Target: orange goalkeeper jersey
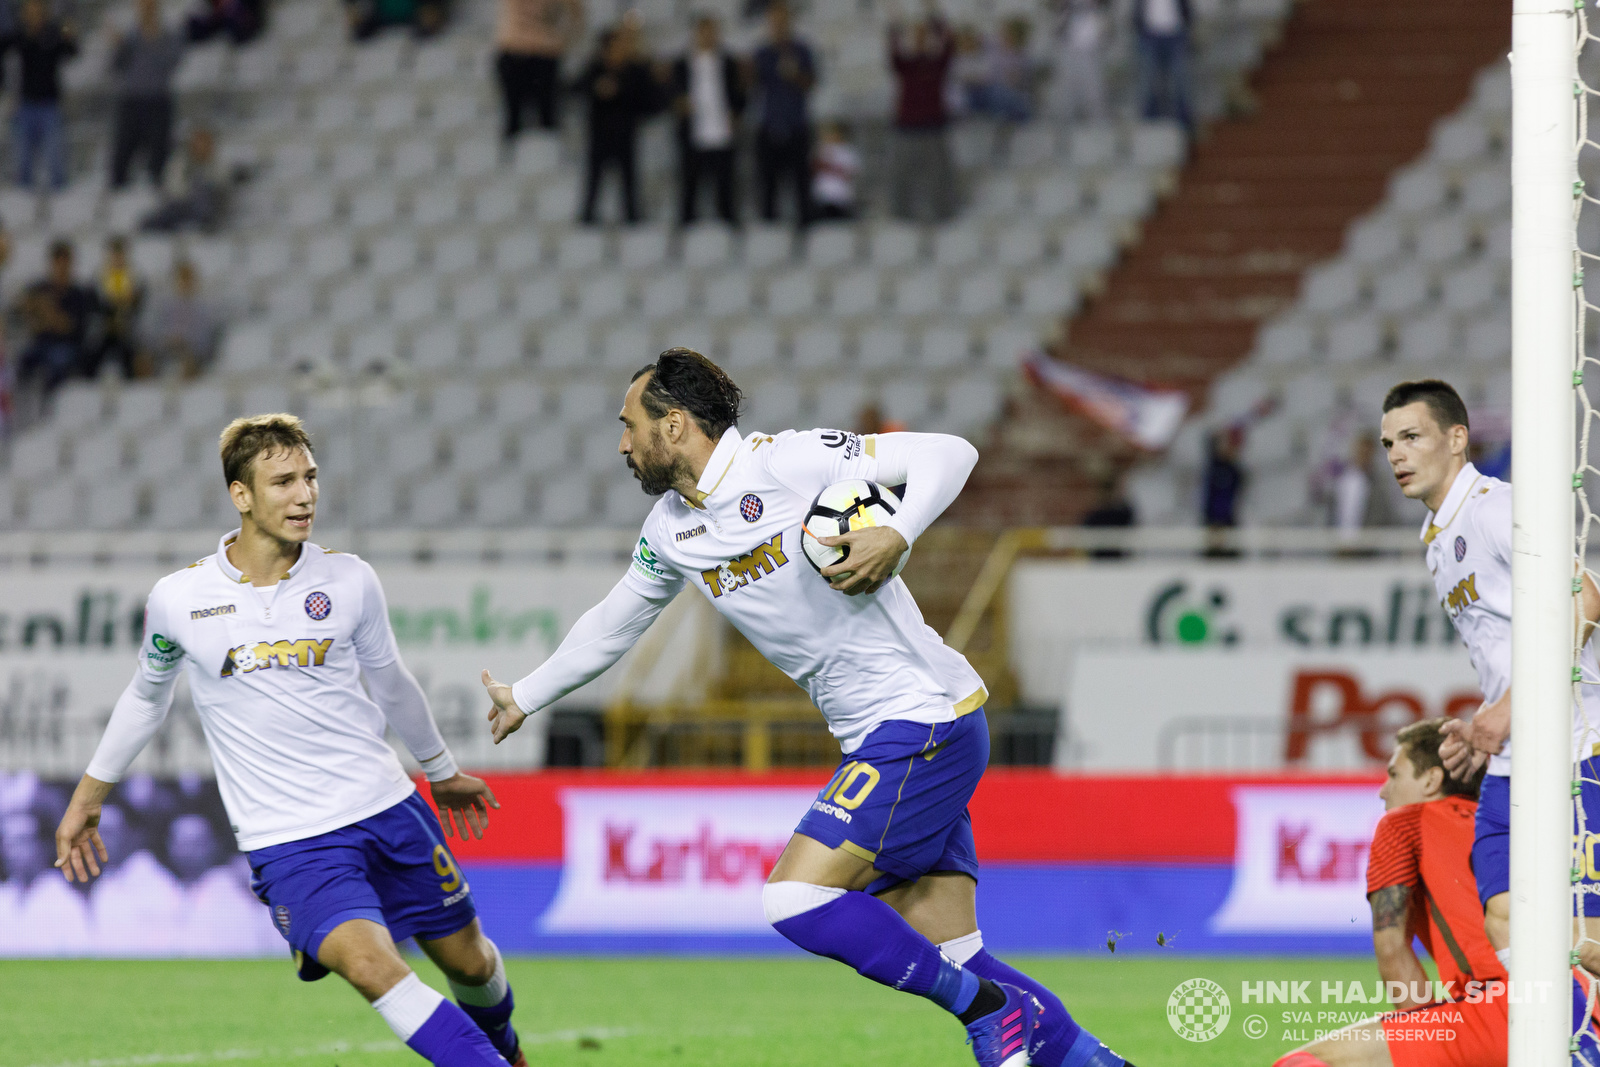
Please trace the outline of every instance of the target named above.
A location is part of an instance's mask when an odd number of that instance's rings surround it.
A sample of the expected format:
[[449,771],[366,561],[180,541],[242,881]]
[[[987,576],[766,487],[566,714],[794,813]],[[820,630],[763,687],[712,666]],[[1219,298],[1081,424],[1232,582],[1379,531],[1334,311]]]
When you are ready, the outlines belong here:
[[1410,932],[1420,939],[1437,964],[1440,981],[1451,982],[1458,998],[1468,982],[1505,978],[1504,971],[1483,930],[1483,915],[1470,862],[1477,803],[1464,797],[1453,796],[1434,801],[1405,806],[1388,811],[1379,823],[1372,842],[1367,875],[1367,893],[1399,885],[1411,887]]

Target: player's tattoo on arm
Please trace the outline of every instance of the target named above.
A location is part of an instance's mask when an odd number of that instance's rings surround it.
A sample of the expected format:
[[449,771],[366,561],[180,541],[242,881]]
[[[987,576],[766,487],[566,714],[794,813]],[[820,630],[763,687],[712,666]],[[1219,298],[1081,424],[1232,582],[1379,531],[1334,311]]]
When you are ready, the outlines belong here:
[[1405,928],[1409,917],[1409,907],[1412,890],[1410,886],[1402,885],[1394,885],[1376,891],[1368,895],[1372,913],[1372,925],[1374,931],[1390,928]]

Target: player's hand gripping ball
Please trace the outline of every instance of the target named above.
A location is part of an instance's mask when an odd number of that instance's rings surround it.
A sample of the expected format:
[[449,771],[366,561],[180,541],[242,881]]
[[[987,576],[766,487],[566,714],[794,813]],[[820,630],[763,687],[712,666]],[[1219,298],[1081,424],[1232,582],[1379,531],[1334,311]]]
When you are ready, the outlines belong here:
[[[802,549],[807,559],[819,573],[850,558],[851,548],[849,534],[881,526],[899,511],[901,501],[889,488],[861,479],[852,479],[833,484],[821,491],[814,500],[803,522]],[[871,587],[851,588],[848,581],[853,575],[851,569],[825,575],[834,587],[850,593],[869,592],[901,573],[911,553],[908,546],[900,553],[889,572],[876,577]],[[846,537],[845,543],[825,544],[822,539],[832,540]]]

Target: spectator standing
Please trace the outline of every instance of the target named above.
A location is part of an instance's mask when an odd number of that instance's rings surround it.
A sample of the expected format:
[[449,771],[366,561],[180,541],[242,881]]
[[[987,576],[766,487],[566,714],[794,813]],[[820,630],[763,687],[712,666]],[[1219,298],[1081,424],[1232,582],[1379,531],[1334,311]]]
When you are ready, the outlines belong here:
[[850,220],[856,217],[856,181],[861,165],[859,151],[850,143],[848,128],[841,122],[831,121],[821,124],[812,185],[812,196],[815,218],[823,220]]
[[712,15],[702,15],[696,21],[691,50],[673,64],[672,79],[680,152],[681,223],[691,225],[698,216],[698,194],[702,181],[709,180],[714,189],[718,216],[730,225],[738,225],[735,191],[737,129],[746,102],[742,74],[738,60],[722,46],[719,21]]
[[1187,129],[1193,129],[1189,98],[1189,43],[1191,16],[1190,0],[1135,0],[1135,16],[1138,39],[1138,76],[1140,105],[1145,119],[1173,118]]
[[1367,524],[1368,514],[1372,499],[1370,469],[1374,453],[1373,443],[1368,433],[1357,434],[1352,442],[1350,456],[1341,466],[1333,484],[1333,524],[1338,531],[1341,540],[1351,539]]
[[141,229],[153,232],[175,232],[192,228],[208,232],[220,227],[226,214],[229,186],[217,175],[215,161],[215,138],[207,127],[195,127],[186,140],[183,164],[171,191],[161,204],[142,220]]
[[922,222],[940,222],[953,216],[956,204],[955,176],[946,136],[948,117],[945,101],[945,81],[954,56],[954,37],[939,17],[931,15],[908,27],[894,22],[889,27],[889,59],[897,81],[897,103],[890,163],[891,209],[898,218]]
[[588,103],[589,146],[585,199],[580,220],[590,226],[597,222],[597,202],[604,171],[612,166],[617,170],[621,187],[623,219],[630,224],[638,222],[636,150],[638,124],[656,110],[660,94],[650,69],[637,57],[634,33],[626,25],[602,33],[597,52],[577,82],[577,89]]
[[125,378],[148,377],[151,371],[147,360],[142,359],[137,336],[138,320],[145,301],[145,285],[135,274],[129,261],[126,238],[116,236],[109,239],[106,246],[105,261],[98,281],[97,292],[100,329],[98,339],[86,359],[85,375],[96,377],[103,366],[110,362],[120,367]]
[[1108,31],[1106,0],[1064,0],[1058,12],[1055,35],[1055,68],[1052,86],[1052,106],[1057,114],[1068,121],[1104,122],[1107,116],[1104,53]]
[[60,65],[79,52],[76,36],[71,25],[52,18],[43,0],[24,0],[16,29],[0,41],[0,64],[7,52],[15,50],[20,58],[21,82],[14,124],[19,163],[18,182],[25,187],[32,188],[35,162],[41,154],[45,157],[51,188],[63,189],[67,182],[66,140],[61,102]]
[[987,80],[988,69],[983,36],[972,24],[962,24],[953,29],[955,50],[945,87],[946,114],[952,119],[964,117],[972,111],[972,97]]
[[583,34],[585,15],[583,0],[499,0],[496,28],[496,70],[502,93],[504,115],[503,136],[510,142],[524,127],[524,110],[532,110],[541,129],[559,130],[560,64],[569,44]]
[[[1119,477],[1107,475],[1101,478],[1095,505],[1083,516],[1082,525],[1087,528],[1130,528],[1136,525],[1136,513],[1125,493]],[[1122,558],[1127,554],[1123,549],[1111,546],[1100,546],[1090,552],[1091,558]]]
[[184,39],[162,26],[159,0],[137,0],[137,27],[120,37],[112,56],[112,68],[118,82],[110,182],[115,189],[125,187],[135,155],[142,152],[152,185],[159,187],[170,155],[174,110],[171,82],[183,56]]
[[811,220],[811,131],[807,99],[817,80],[817,67],[813,49],[793,33],[791,15],[785,0],[773,0],[766,9],[768,40],[754,55],[754,74],[761,101],[756,145],[761,215],[767,221],[778,220],[778,185],[788,181],[794,190],[797,222],[803,229]]
[[74,251],[70,242],[59,240],[50,245],[48,276],[31,284],[22,295],[18,309],[30,339],[20,361],[19,378],[24,383],[37,382],[47,394],[84,367],[86,343],[90,326],[99,309],[99,302],[93,290],[79,284],[74,280]]
[[1236,424],[1215,431],[1211,436],[1203,484],[1203,524],[1213,530],[1235,527],[1237,523],[1237,503],[1245,484],[1245,473],[1239,462],[1245,428]]
[[174,371],[185,380],[197,377],[213,360],[223,319],[215,306],[201,294],[199,274],[192,262],[181,258],[174,264],[172,292],[158,300],[151,309],[145,338],[152,357],[155,373],[164,375]]
[[993,36],[983,45],[980,79],[968,87],[969,107],[974,112],[1013,122],[1025,122],[1032,117],[1032,66],[1026,52],[1029,24],[1026,19],[1012,18],[1004,23],[999,34]]
[[[13,371],[5,338],[5,331],[0,328],[0,439],[4,439],[9,433],[13,413],[12,380]],[[0,273],[9,261],[10,249],[10,238],[0,219]]]
[[202,0],[186,19],[186,30],[189,41],[202,42],[218,36],[226,36],[236,46],[243,45],[254,39],[262,30],[264,21],[263,0]]

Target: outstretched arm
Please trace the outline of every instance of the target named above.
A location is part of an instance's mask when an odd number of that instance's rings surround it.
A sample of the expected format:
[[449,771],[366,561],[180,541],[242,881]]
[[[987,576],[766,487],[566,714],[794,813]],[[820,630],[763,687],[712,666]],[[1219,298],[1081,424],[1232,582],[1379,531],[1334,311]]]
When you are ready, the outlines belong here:
[[978,459],[977,449],[959,436],[924,433],[888,433],[869,438],[877,464],[876,481],[885,485],[906,485],[899,512],[881,527],[869,527],[834,538],[818,538],[824,545],[850,545],[848,558],[821,571],[834,587],[850,595],[875,592],[892,575],[900,557],[959,494]]
[[57,866],[68,880],[85,882],[100,874],[99,863],[110,859],[97,829],[104,800],[137,756],[160,729],[174,696],[177,673],[175,669],[153,678],[140,668],[116,703],[102,739],[56,830]]
[[493,704],[488,716],[496,745],[521,726],[526,717],[590,681],[612,666],[639,638],[677,593],[676,585],[659,597],[646,597],[625,580],[617,584],[604,600],[584,614],[545,663],[511,686],[495,681],[486,669],[481,676]]

